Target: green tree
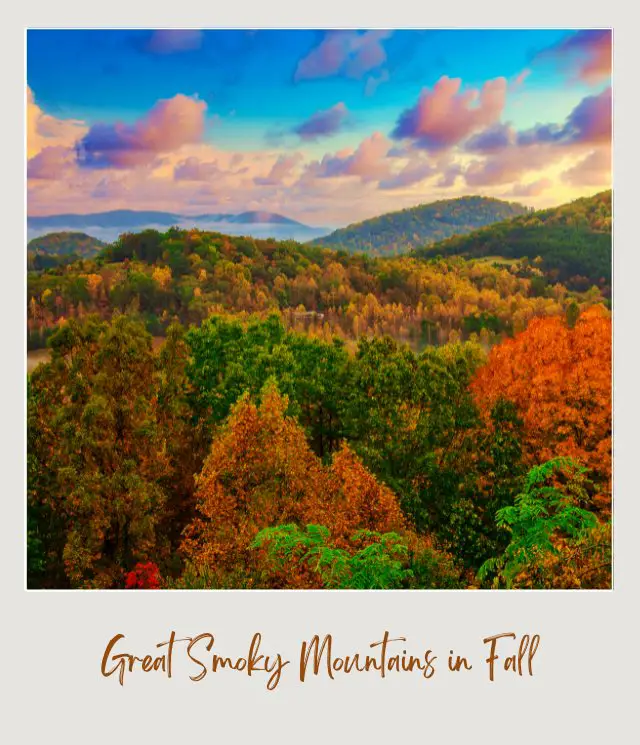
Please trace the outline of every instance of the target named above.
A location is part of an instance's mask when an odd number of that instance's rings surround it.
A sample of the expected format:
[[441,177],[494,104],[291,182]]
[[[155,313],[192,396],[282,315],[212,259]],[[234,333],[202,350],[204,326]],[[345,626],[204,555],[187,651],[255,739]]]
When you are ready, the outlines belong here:
[[522,492],[516,496],[513,504],[502,508],[496,514],[496,525],[508,533],[510,540],[503,553],[486,561],[478,572],[479,580],[486,581],[493,577],[493,587],[549,587],[553,586],[582,587],[605,586],[610,580],[610,544],[607,527],[600,524],[595,514],[584,507],[589,504],[586,470],[568,458],[557,458],[531,469]]

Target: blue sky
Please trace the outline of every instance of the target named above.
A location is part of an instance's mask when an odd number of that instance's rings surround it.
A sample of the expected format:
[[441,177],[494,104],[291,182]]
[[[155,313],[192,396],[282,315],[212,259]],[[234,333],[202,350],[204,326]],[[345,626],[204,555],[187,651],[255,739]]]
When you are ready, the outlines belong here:
[[[29,212],[97,211],[126,205],[161,209],[176,201],[183,211],[197,213],[203,205],[268,209],[329,224],[344,224],[350,213],[344,201],[352,200],[356,219],[436,198],[478,192],[504,197],[528,196],[531,203],[549,204],[608,186],[606,139],[601,120],[610,99],[610,33],[563,30],[489,31],[364,31],[31,30],[27,38],[27,81],[29,89]],[[597,134],[566,129],[574,109],[594,98],[589,115],[597,118]],[[479,150],[471,145],[482,132],[495,134],[496,127],[504,129],[501,149]],[[553,137],[519,137],[540,125],[557,129]]]

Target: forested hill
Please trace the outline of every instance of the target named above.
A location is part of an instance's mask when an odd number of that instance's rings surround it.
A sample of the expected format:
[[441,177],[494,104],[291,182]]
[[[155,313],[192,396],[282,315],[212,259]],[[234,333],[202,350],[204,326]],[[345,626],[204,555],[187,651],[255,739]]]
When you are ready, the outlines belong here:
[[28,243],[27,248],[28,265],[30,269],[43,269],[65,263],[70,263],[80,258],[91,258],[97,255],[107,244],[83,232],[52,232],[32,240]]
[[530,319],[537,316],[561,316],[603,301],[600,291],[572,292],[559,283],[552,283],[534,263],[510,259],[468,260],[457,258],[427,260],[409,255],[385,258],[346,253],[290,241],[262,240],[210,232],[171,229],[163,233],[152,230],[123,235],[95,257],[28,273],[28,348],[43,347],[51,333],[66,320],[94,313],[107,320],[117,312],[140,314],[152,335],[162,336],[173,321],[197,325],[214,313],[243,314],[281,312],[288,327],[325,338],[336,336],[353,341],[363,335],[389,335],[416,348],[476,335],[488,346],[525,328]]
[[555,208],[531,212],[507,221],[482,228],[463,236],[457,236],[415,251],[416,256],[428,258],[439,256],[461,256],[467,258],[501,257],[519,259],[526,257],[540,268],[550,281],[559,281],[571,289],[582,291],[596,284],[606,296],[610,296],[612,251],[611,227],[612,221],[612,191],[608,190]]
[[527,213],[527,208],[519,204],[478,196],[468,196],[460,198],[440,201],[382,215],[335,231],[329,235],[313,240],[314,244],[352,252],[364,252],[375,255],[394,255],[437,242],[454,235],[466,234],[478,228]]

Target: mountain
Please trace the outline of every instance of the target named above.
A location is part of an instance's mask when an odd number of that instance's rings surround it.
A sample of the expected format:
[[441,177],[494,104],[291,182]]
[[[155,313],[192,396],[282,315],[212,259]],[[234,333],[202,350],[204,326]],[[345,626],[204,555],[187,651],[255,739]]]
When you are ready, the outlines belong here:
[[62,256],[71,255],[75,255],[81,257],[91,257],[96,255],[100,250],[106,246],[105,243],[83,232],[53,232],[32,240],[27,244],[28,251],[45,254]]
[[225,222],[237,224],[254,224],[277,225],[288,225],[311,229],[307,226],[299,222],[275,213],[263,211],[249,211],[234,215],[208,215],[200,216],[206,219],[208,217],[215,221]]
[[53,232],[29,241],[27,249],[28,268],[36,270],[48,268],[58,265],[71,263],[81,258],[94,258],[107,244],[83,232]]
[[239,224],[257,224],[294,225],[306,228],[310,227],[276,213],[261,211],[249,211],[238,214],[216,213],[191,216],[159,211],[115,210],[105,212],[82,214],[63,214],[44,216],[30,216],[26,219],[30,228],[49,228],[59,226],[72,226],[80,228],[91,227],[119,227],[144,228],[151,224],[171,226],[186,222],[190,222],[196,225],[198,221],[215,222],[225,222]]
[[455,199],[443,200],[390,213],[339,229],[328,235],[314,240],[313,244],[355,252],[364,252],[376,255],[390,255],[404,253],[412,249],[431,244],[453,235],[467,233],[480,227],[526,213],[528,209],[522,205],[479,196],[468,196]]
[[27,218],[28,234],[30,238],[52,231],[69,231],[86,230],[97,236],[103,241],[112,242],[122,233],[152,228],[162,230],[172,226],[188,229],[214,230],[228,234],[245,235],[257,238],[273,237],[281,240],[292,239],[303,241],[308,241],[326,233],[328,229],[311,227],[276,213],[261,211],[248,211],[237,214],[223,213],[210,213],[191,216],[159,211],[114,210],[106,212],[83,214],[63,214],[44,216],[31,216]]
[[50,229],[58,227],[74,227],[79,229],[83,228],[100,227],[106,228],[111,227],[142,228],[150,224],[171,226],[181,219],[179,215],[166,212],[152,211],[114,210],[105,212],[82,214],[63,214],[44,216],[28,216],[27,221],[28,228],[43,228]]
[[425,258],[459,256],[478,259],[492,257],[519,259],[526,257],[540,269],[549,282],[561,282],[571,289],[583,291],[596,284],[606,296],[610,296],[612,269],[612,191],[608,190],[558,207],[528,213],[510,220],[489,226],[462,236],[453,237],[428,247],[416,250],[415,255]]

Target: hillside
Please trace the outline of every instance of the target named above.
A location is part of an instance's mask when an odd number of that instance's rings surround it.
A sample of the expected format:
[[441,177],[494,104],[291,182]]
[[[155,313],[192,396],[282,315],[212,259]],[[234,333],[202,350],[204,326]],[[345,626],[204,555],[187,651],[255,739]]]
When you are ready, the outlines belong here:
[[454,235],[464,234],[481,227],[527,213],[527,208],[522,205],[479,196],[469,196],[460,198],[440,201],[382,215],[335,231],[329,235],[313,240],[314,244],[347,251],[351,253],[364,252],[375,255],[394,255],[437,242]]
[[107,244],[85,233],[79,232],[55,232],[30,240],[27,246],[27,252],[28,268],[35,270],[43,269],[66,263],[70,263],[80,258],[91,258],[97,255]]
[[582,198],[558,207],[529,213],[504,222],[488,226],[463,236],[452,237],[434,245],[416,250],[415,255],[424,258],[458,256],[469,258],[501,257],[517,259],[527,258],[538,266],[550,282],[561,282],[571,289],[583,291],[596,284],[607,297],[611,294],[612,258],[611,224],[612,220],[612,191],[608,190],[587,198]]
[[288,326],[316,335],[356,339],[361,335],[388,334],[419,348],[476,334],[488,346],[523,328],[534,315],[563,315],[574,300],[581,308],[603,300],[599,293],[572,293],[562,286],[550,287],[537,267],[513,259],[507,266],[497,263],[456,258],[429,262],[411,255],[396,257],[372,257],[365,254],[349,254],[306,244],[230,236],[219,233],[171,229],[163,233],[153,230],[126,234],[96,256],[28,275],[29,348],[40,348],[61,320],[97,313],[106,320],[116,313],[140,313],[152,335],[162,336],[173,321],[198,325],[213,313],[282,313]]

